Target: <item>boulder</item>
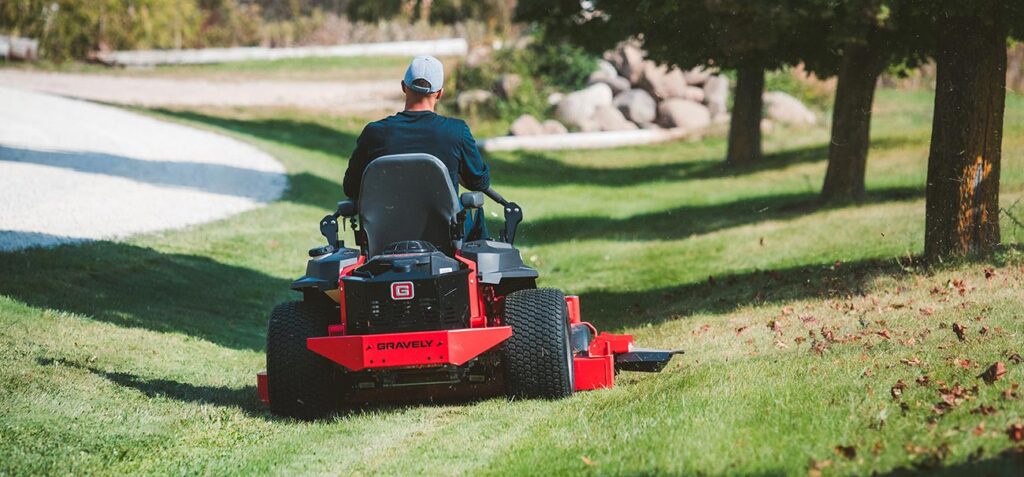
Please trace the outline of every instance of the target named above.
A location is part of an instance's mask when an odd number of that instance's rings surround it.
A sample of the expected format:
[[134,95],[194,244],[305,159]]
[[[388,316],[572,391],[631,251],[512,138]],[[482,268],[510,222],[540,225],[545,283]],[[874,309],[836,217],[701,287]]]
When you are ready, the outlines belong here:
[[654,99],[645,91],[641,89],[632,89],[615,97],[613,103],[626,118],[631,121],[638,124],[653,122],[656,118],[657,112],[657,105]]
[[527,114],[523,114],[511,124],[509,134],[515,136],[527,136],[542,135],[546,133],[544,127],[534,116]]
[[764,93],[763,98],[766,114],[768,118],[774,121],[786,124],[803,125],[812,125],[816,123],[816,115],[805,106],[799,100],[788,94],[783,92],[775,91]]
[[688,84],[694,86],[701,86],[712,76],[712,72],[703,66],[697,66],[683,73],[685,79]]
[[522,78],[517,74],[511,73],[501,75],[497,81],[495,88],[496,91],[499,96],[505,99],[513,97],[518,89],[522,84]]
[[710,111],[712,117],[717,118],[727,112],[727,107],[729,95],[729,79],[723,76],[715,75],[707,79],[703,87],[705,102]]
[[678,97],[692,101],[699,102],[704,102],[705,98],[705,94],[703,88],[698,87],[694,86],[686,86],[682,94],[678,96]]
[[607,59],[616,69],[620,75],[630,80],[631,84],[636,85],[639,80],[643,70],[643,64],[645,53],[638,46],[628,43],[624,43],[607,54]]
[[599,83],[607,84],[612,90],[615,95],[625,91],[629,90],[631,86],[629,80],[616,74],[614,75],[608,75],[602,71],[596,71],[591,74],[588,80],[588,85]]
[[542,127],[543,125],[544,134],[564,134],[568,133],[568,129],[561,123],[556,120],[550,119],[543,122]]
[[599,131],[613,131],[632,130],[639,129],[637,125],[627,120],[619,110],[613,106],[607,105],[597,107],[593,119]]
[[547,98],[547,104],[550,106],[555,106],[559,103],[564,99],[565,95],[559,92],[554,92],[549,94]]
[[681,97],[686,93],[687,84],[681,71],[675,68],[669,69],[663,65],[658,65],[651,61],[645,61],[644,66],[643,73],[639,82],[640,87],[650,93],[652,97],[661,100],[670,98]]
[[485,90],[476,89],[460,92],[456,98],[456,104],[460,112],[474,114],[482,107],[489,104],[493,98],[493,93]]
[[556,108],[556,117],[564,124],[582,129],[586,122],[593,117],[598,107],[612,105],[613,95],[611,88],[605,83],[596,83],[582,90],[568,94],[559,102]]
[[711,116],[708,108],[701,104],[696,102],[678,98],[674,98],[663,101],[659,104],[658,111],[658,121],[660,125],[670,128],[683,128],[689,130],[699,129],[707,127],[711,121]]
[[597,68],[594,73],[600,72],[607,77],[611,77],[618,76],[618,72],[615,66],[608,61],[603,59],[597,61]]

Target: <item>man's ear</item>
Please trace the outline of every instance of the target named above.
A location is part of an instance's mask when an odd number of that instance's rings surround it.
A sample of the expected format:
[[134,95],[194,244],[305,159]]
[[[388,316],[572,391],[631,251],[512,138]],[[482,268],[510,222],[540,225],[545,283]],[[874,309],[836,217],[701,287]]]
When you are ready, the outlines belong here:
[[407,88],[404,82],[405,81],[401,81],[401,89],[403,93],[408,93]]
[[436,94],[436,98],[439,102],[442,97],[444,92],[444,91],[443,87],[441,90],[440,88]]

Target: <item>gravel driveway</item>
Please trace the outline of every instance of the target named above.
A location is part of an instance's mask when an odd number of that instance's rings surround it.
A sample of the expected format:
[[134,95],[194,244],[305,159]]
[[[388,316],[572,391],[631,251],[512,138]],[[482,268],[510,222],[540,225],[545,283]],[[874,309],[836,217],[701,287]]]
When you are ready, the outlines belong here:
[[403,102],[398,81],[353,81],[347,82],[327,81],[247,80],[215,80],[154,78],[9,70],[0,70],[0,85],[109,103],[148,106],[289,106],[343,113],[386,110],[393,111],[401,109]]
[[284,167],[272,157],[251,146],[217,134],[162,121],[107,106],[0,86],[0,250],[7,251],[84,240],[116,238],[138,233],[175,228],[212,221],[258,207],[280,197],[287,185]]

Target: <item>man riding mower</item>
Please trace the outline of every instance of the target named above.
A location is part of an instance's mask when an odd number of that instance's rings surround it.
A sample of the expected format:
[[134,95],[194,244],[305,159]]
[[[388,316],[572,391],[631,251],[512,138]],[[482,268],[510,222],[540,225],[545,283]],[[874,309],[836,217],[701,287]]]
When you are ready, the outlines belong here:
[[[258,394],[275,414],[306,419],[323,416],[342,405],[413,399],[462,398],[504,395],[513,398],[563,399],[575,391],[613,387],[617,371],[660,371],[676,352],[634,348],[632,336],[602,333],[581,319],[579,298],[554,289],[536,288],[537,271],[525,265],[514,244],[523,209],[485,185],[484,192],[457,193],[449,166],[439,158],[423,152],[378,156],[361,164],[357,200],[339,202],[336,212],[321,219],[320,230],[328,244],[311,250],[305,275],[292,283],[291,288],[302,293],[304,299],[277,305],[270,316],[267,335],[267,370],[258,374]],[[467,215],[482,208],[485,194],[503,207],[505,223],[497,240],[466,236],[484,230],[481,224],[467,226]],[[338,235],[339,223],[351,225],[358,249],[347,248]],[[352,198],[349,179],[346,173],[346,190]]]

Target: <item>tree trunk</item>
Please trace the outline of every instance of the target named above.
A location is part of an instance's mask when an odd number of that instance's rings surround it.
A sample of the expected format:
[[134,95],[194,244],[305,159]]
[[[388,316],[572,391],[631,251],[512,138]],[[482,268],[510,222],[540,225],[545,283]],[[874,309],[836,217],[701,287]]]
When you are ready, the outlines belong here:
[[[925,255],[930,259],[991,251],[1000,241],[998,197],[1004,108],[1007,52],[1006,47],[1007,30],[1000,15],[990,10],[971,17],[952,17],[944,20],[936,58],[937,68],[935,105],[928,167],[926,205]],[[988,21],[980,16],[988,14]]]
[[827,170],[822,190],[822,198],[826,201],[858,200],[864,197],[866,164],[870,141],[870,124],[873,100],[877,81],[882,69],[880,55],[872,45],[848,45],[844,50],[839,72],[835,100]]
[[765,74],[764,69],[759,67],[741,68],[737,71],[737,83],[728,139],[728,149],[726,162],[731,165],[740,165],[754,163],[761,159],[761,131],[760,127],[763,105],[764,78]]

